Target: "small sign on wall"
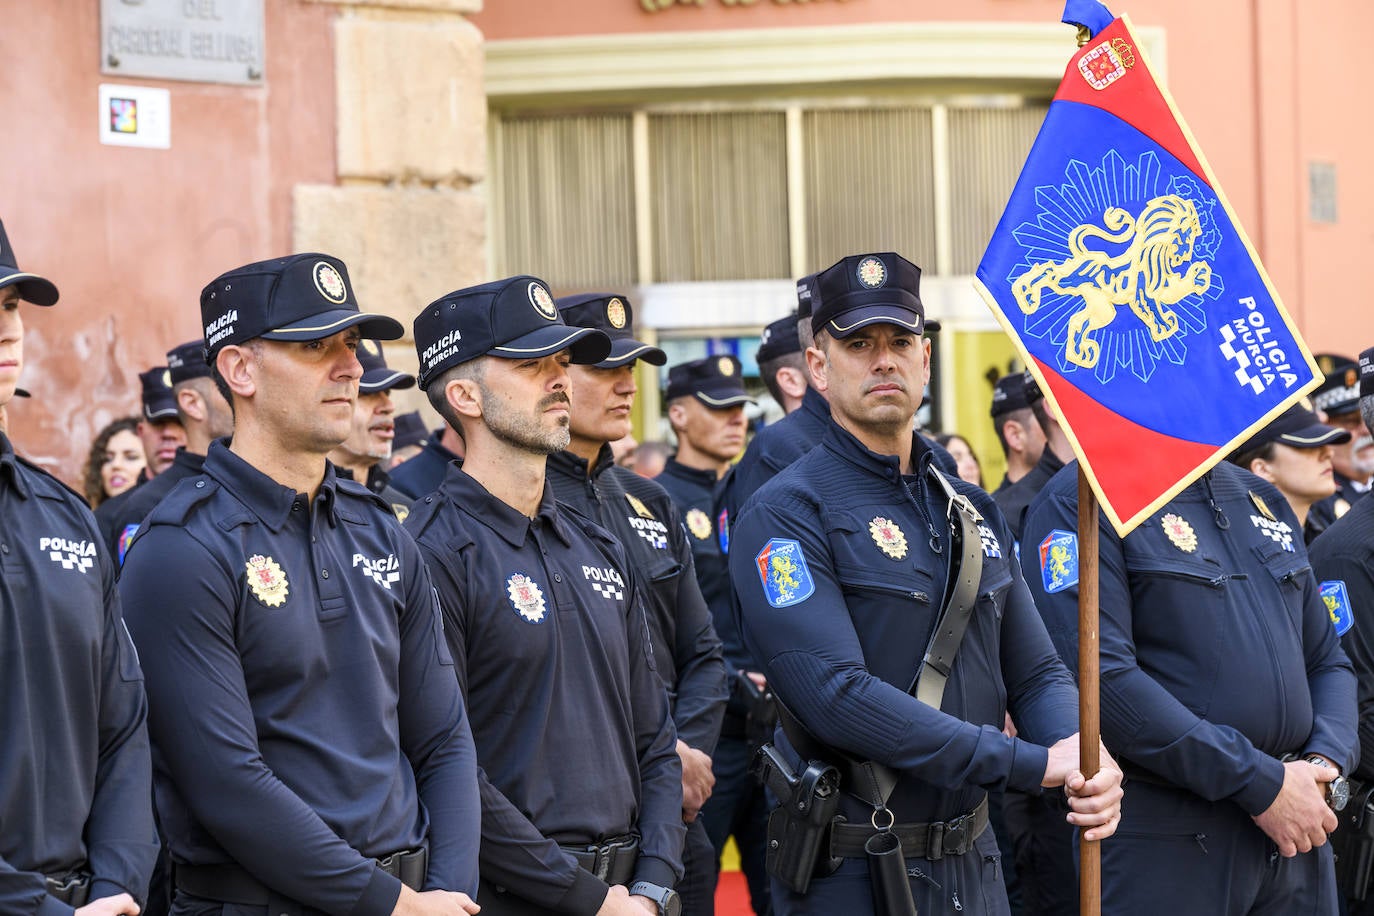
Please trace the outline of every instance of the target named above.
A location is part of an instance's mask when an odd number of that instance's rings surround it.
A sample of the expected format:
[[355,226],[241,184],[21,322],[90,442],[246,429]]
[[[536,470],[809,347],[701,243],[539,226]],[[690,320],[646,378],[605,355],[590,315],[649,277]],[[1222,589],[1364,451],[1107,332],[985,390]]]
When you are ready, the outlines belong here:
[[100,140],[102,144],[163,149],[170,149],[170,93],[168,89],[112,84],[99,84],[99,118]]

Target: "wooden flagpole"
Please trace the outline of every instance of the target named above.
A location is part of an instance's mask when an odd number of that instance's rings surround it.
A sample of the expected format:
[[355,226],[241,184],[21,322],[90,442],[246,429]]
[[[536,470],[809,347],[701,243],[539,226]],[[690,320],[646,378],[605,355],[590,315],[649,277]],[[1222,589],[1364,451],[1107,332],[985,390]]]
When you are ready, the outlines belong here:
[[[1078,662],[1080,754],[1080,770],[1086,778],[1092,778],[1099,770],[1100,710],[1099,680],[1100,674],[1099,638],[1098,541],[1099,519],[1098,499],[1080,462],[1078,469],[1078,549],[1079,597]],[[1080,916],[1101,916],[1101,865],[1099,841],[1089,841],[1080,837]]]

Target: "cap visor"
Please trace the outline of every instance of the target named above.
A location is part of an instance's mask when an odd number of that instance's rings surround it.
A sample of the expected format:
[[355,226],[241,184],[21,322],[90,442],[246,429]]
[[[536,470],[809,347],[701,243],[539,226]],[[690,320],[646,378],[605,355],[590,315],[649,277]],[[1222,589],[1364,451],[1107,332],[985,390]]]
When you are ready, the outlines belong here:
[[178,411],[175,405],[167,406],[168,405],[160,406],[155,409],[151,409],[145,406],[143,411],[145,419],[151,421],[170,420],[179,419]]
[[881,323],[896,325],[916,334],[922,333],[924,320],[922,315],[901,305],[891,304],[884,304],[860,307],[843,312],[828,321],[823,328],[835,338],[843,339],[863,327]]
[[1348,430],[1332,427],[1322,424],[1318,424],[1299,430],[1282,434],[1277,437],[1276,441],[1294,448],[1316,448],[1328,445],[1343,444],[1351,440],[1352,435]]
[[54,284],[46,279],[32,274],[20,272],[13,272],[0,277],[0,289],[16,285],[22,300],[38,306],[52,306],[58,301],[59,293]]
[[415,378],[409,374],[397,370],[387,369],[375,369],[369,372],[364,373],[360,382],[360,392],[370,394],[395,389],[406,389],[414,387],[416,383]]
[[658,348],[630,338],[612,339],[610,354],[596,365],[606,368],[613,368],[625,365],[635,360],[642,360],[654,366],[664,366],[667,361],[666,353]]
[[754,400],[746,394],[728,394],[716,396],[700,391],[693,392],[695,397],[709,408],[716,409],[722,409],[747,404],[756,404]]
[[537,358],[550,355],[566,349],[570,351],[572,363],[585,365],[596,364],[606,358],[611,348],[610,337],[596,329],[570,327],[563,324],[554,324],[539,329],[491,349],[489,353],[500,358],[513,359]]
[[387,316],[359,312],[348,309],[340,309],[316,314],[290,325],[259,334],[264,339],[288,341],[307,341],[321,339],[357,326],[364,338],[379,340],[395,340],[403,337],[404,329],[400,323]]

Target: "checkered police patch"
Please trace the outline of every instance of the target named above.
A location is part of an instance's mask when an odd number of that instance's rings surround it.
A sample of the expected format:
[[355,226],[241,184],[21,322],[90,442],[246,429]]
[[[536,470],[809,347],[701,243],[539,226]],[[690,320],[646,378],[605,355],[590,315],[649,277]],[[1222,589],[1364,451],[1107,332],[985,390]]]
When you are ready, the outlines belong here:
[[1342,636],[1354,626],[1354,618],[1347,587],[1343,580],[1322,581],[1319,586],[1319,592],[1323,602],[1330,615],[1337,636]]
[[1287,552],[1294,552],[1293,539],[1293,530],[1287,523],[1252,514],[1249,516],[1252,523],[1255,527],[1269,538],[1277,543]]
[[1000,543],[994,531],[989,527],[980,523],[978,527],[980,535],[982,549],[985,556],[993,558],[1000,558],[1002,554]]
[[624,600],[624,581],[620,573],[613,568],[583,565],[582,570],[584,577],[591,585],[593,590],[602,597],[614,601]]
[[756,556],[756,566],[759,572],[766,598],[773,607],[781,608],[803,602],[815,592],[815,585],[799,542],[785,539],[771,539]]
[[1075,533],[1057,529],[1051,531],[1039,546],[1039,558],[1044,590],[1049,594],[1065,590],[1078,584],[1079,576],[1079,558],[1077,537]]
[[39,539],[39,550],[47,553],[50,560],[59,565],[65,570],[72,570],[84,573],[93,567],[96,554],[95,544],[88,540],[76,541],[64,538],[44,537]]

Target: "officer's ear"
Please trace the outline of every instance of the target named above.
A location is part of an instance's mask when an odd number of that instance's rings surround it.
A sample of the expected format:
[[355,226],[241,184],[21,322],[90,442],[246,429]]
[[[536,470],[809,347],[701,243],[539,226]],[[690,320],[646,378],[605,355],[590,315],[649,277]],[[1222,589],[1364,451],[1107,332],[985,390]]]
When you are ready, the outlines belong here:
[[675,434],[678,434],[680,430],[684,429],[687,423],[686,408],[681,402],[682,399],[676,399],[668,405],[667,416],[671,427]]
[[451,409],[460,417],[479,418],[483,416],[483,407],[480,387],[474,378],[452,377],[445,384],[444,391],[445,399]]
[[247,398],[256,394],[256,372],[257,362],[256,355],[250,347],[245,345],[226,345],[216,356],[216,367],[220,375],[232,393],[241,398]]
[[921,343],[923,354],[923,362],[924,366],[923,373],[923,388],[929,386],[931,375],[931,363],[932,343],[930,337],[921,337]]
[[1277,480],[1269,462],[1262,458],[1256,458],[1251,460],[1249,466],[1249,470],[1254,474],[1271,483],[1277,484]]
[[823,349],[818,346],[810,346],[805,353],[807,368],[812,380],[812,384],[819,393],[825,393],[828,389],[828,357]]
[[200,392],[190,385],[185,385],[177,390],[175,395],[180,413],[189,419],[199,422],[204,422],[207,418],[206,403]]
[[782,366],[775,372],[775,377],[779,390],[788,397],[799,399],[804,396],[808,386],[808,382],[804,370],[791,366]]

